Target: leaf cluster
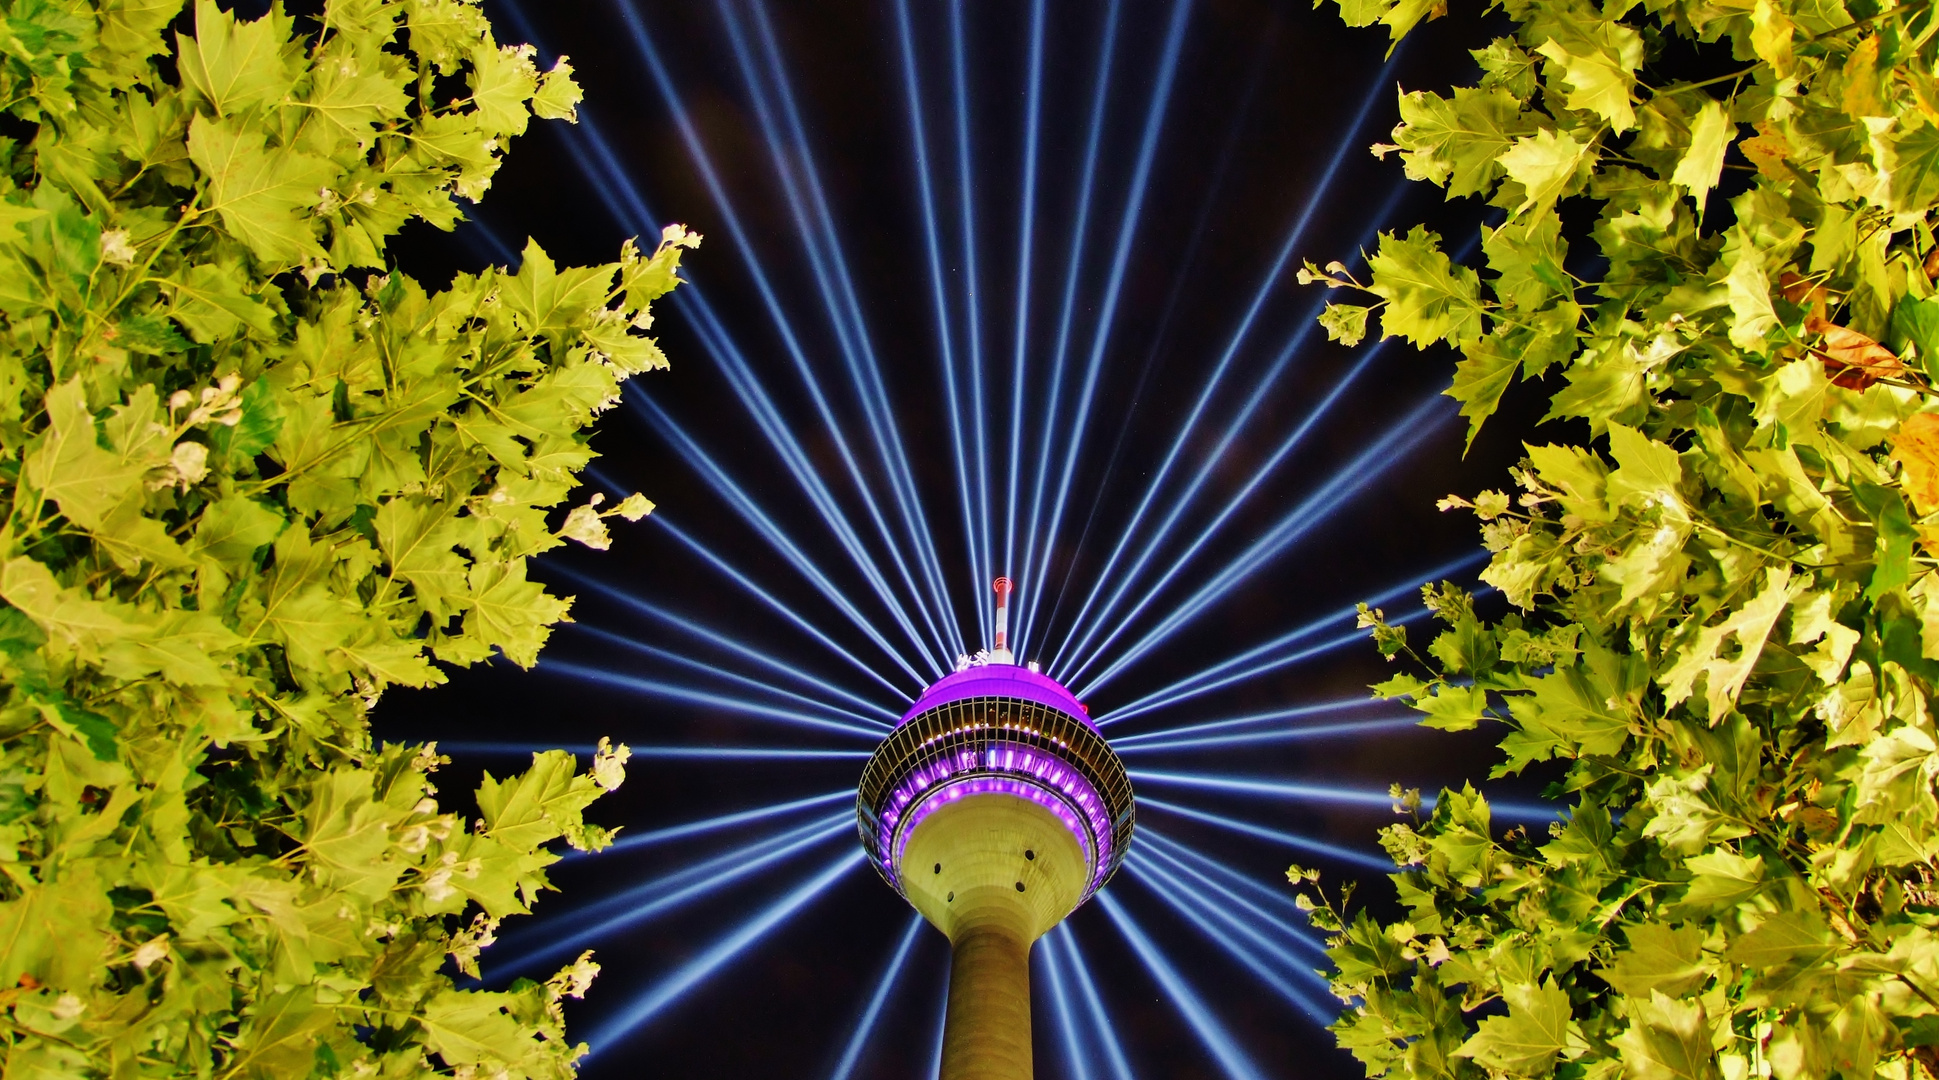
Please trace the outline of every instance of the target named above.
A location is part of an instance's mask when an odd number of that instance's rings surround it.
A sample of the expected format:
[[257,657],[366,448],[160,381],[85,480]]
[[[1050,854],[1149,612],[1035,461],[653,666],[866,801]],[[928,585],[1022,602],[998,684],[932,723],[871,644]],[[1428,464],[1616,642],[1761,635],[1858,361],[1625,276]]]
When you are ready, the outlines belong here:
[[631,375],[666,364],[650,336],[650,303],[676,285],[679,255],[699,239],[674,225],[650,251],[628,242],[611,265],[562,269],[529,243],[517,273],[493,267],[433,292],[385,264],[385,244],[411,219],[452,229],[533,117],[571,119],[579,94],[565,60],[541,73],[529,47],[500,46],[474,0],[328,0],[312,18],[273,7],[253,22],[200,0],[7,0],[0,11],[0,507],[0,1071],[10,1076],[285,1078],[348,1076],[569,1077],[582,1050],[565,1039],[559,1000],[582,993],[596,968],[587,956],[552,979],[491,993],[458,989],[503,918],[530,910],[557,844],[595,851],[610,839],[581,812],[621,779],[627,750],[604,745],[586,773],[563,751],[537,755],[525,774],[483,781],[473,823],[439,807],[435,748],[375,744],[367,715],[387,687],[442,683],[442,668],[500,657],[527,667],[570,605],[526,577],[529,558],[568,539],[607,547],[606,517],[639,518],[652,507],[637,494],[603,510],[598,495],[554,519],[592,453],[586,428]]
[[[1550,761],[1568,810],[1543,836],[1498,829],[1474,788],[1444,792],[1429,815],[1385,830],[1405,919],[1387,924],[1323,896],[1308,901],[1332,940],[1334,990],[1351,1005],[1334,1030],[1374,1077],[1631,1076],[1634,1080],[1939,1076],[1939,740],[1930,705],[1939,676],[1939,306],[1933,216],[1939,205],[1939,16],[1930,4],[1846,0],[1651,0],[1595,6],[1576,0],[1503,0],[1513,31],[1475,52],[1480,79],[1450,92],[1404,91],[1391,144],[1408,175],[1497,207],[1499,224],[1481,230],[1482,267],[1457,264],[1428,229],[1384,235],[1363,282],[1339,266],[1306,268],[1301,279],[1364,293],[1370,302],[1334,306],[1324,324],[1337,340],[1356,341],[1376,317],[1380,334],[1459,350],[1452,389],[1474,431],[1516,378],[1548,377],[1550,417],[1583,421],[1587,440],[1528,446],[1511,488],[1442,502],[1477,514],[1491,562],[1482,576],[1515,610],[1491,622],[1455,587],[1425,590],[1440,629],[1420,653],[1377,610],[1361,612],[1383,654],[1408,667],[1375,692],[1408,700],[1436,728],[1504,727],[1497,777]],[[1341,0],[1347,22],[1387,24],[1395,39],[1438,12],[1432,0]],[[1591,222],[1572,257],[1563,219]]]

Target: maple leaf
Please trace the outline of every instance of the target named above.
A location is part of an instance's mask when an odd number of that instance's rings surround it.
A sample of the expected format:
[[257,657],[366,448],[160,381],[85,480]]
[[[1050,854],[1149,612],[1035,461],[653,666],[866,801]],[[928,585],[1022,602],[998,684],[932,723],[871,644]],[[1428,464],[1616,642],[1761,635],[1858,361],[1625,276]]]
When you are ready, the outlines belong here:
[[1847,389],[1862,390],[1872,385],[1882,378],[1897,378],[1904,375],[1905,367],[1896,354],[1871,338],[1843,326],[1832,323],[1813,315],[1806,322],[1807,332],[1821,335],[1820,341],[1811,350],[1823,361],[1826,375],[1833,384]]

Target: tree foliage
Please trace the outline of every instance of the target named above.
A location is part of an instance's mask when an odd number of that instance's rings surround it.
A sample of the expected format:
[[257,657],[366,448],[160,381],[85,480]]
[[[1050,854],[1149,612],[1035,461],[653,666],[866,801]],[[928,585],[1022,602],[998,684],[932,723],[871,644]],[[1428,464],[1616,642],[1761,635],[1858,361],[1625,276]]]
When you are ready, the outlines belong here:
[[609,838],[580,812],[621,779],[626,750],[602,748],[587,773],[558,751],[508,781],[485,777],[469,824],[434,799],[435,748],[374,744],[366,716],[386,687],[441,683],[441,668],[500,656],[527,667],[569,604],[527,579],[528,558],[570,538],[606,547],[605,515],[648,512],[639,495],[601,511],[597,497],[550,521],[591,455],[584,430],[629,375],[661,366],[647,305],[675,285],[679,254],[699,239],[673,226],[652,252],[626,245],[613,265],[560,269],[533,243],[516,273],[492,268],[433,292],[385,265],[386,242],[413,218],[449,230],[489,185],[507,145],[534,117],[571,119],[579,94],[566,63],[540,73],[529,47],[500,47],[473,0],[327,0],[316,15],[241,19],[203,0],[9,0],[0,13],[0,502],[0,1072],[11,1077],[571,1076],[580,1051],[565,1040],[559,999],[581,993],[596,968],[586,957],[551,979],[490,993],[456,988],[503,917],[525,912],[546,884],[553,840],[596,850]]
[[[1374,1077],[1558,1076],[1682,1080],[1939,1076],[1938,737],[1930,705],[1939,669],[1939,265],[1932,223],[1939,196],[1939,20],[1931,3],[1869,0],[1501,0],[1512,31],[1475,52],[1480,79],[1449,93],[1404,92],[1391,144],[1407,174],[1496,207],[1476,268],[1455,263],[1427,228],[1382,236],[1367,279],[1309,264],[1302,279],[1370,294],[1371,303],[1335,306],[1325,324],[1338,340],[1357,341],[1373,316],[1382,335],[1459,351],[1451,394],[1478,428],[1514,380],[1545,377],[1550,412],[1588,438],[1527,447],[1511,488],[1442,503],[1476,512],[1492,560],[1483,576],[1516,610],[1490,622],[1458,588],[1426,590],[1440,630],[1420,653],[1376,611],[1362,611],[1382,652],[1409,665],[1376,693],[1409,700],[1435,728],[1503,727],[1498,777],[1548,762],[1568,811],[1542,835],[1500,829],[1474,788],[1443,792],[1428,816],[1383,831],[1405,917],[1385,924],[1292,871],[1330,940],[1335,990],[1350,1006],[1334,1030]],[[1433,0],[1340,0],[1350,24],[1384,23],[1396,39],[1445,9]]]

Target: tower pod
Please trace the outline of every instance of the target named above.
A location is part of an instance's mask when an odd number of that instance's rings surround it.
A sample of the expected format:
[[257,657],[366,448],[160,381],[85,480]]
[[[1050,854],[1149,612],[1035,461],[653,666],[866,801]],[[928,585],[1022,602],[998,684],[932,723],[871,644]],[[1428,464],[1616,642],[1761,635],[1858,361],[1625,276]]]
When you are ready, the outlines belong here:
[[[1007,648],[972,662],[929,687],[872,756],[863,775],[858,798],[858,822],[864,847],[881,876],[952,942],[952,961],[941,1080],[1026,1080],[1032,1075],[1028,972],[1029,946],[1100,888],[1122,862],[1133,831],[1134,804],[1124,768],[1070,691],[1045,675],[1012,664]],[[1002,580],[998,598],[1007,599],[1009,581]]]

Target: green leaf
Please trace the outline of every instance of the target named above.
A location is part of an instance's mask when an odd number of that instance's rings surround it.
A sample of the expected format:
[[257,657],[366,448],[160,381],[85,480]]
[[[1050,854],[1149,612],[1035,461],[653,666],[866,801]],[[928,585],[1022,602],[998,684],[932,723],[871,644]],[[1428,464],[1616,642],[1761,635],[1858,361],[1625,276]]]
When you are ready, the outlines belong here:
[[1678,906],[1679,911],[1694,915],[1704,915],[1728,909],[1756,894],[1763,885],[1764,865],[1762,856],[1741,856],[1727,849],[1718,848],[1687,859],[1686,864],[1693,876]]
[[291,88],[292,80],[282,54],[293,24],[279,7],[254,22],[239,22],[213,0],[195,0],[195,36],[177,36],[180,59],[178,67],[185,82],[211,104],[217,116],[228,116],[275,101]]
[[1686,997],[1708,981],[1715,966],[1705,959],[1702,950],[1704,934],[1701,926],[1690,924],[1674,927],[1658,923],[1643,923],[1624,927],[1629,946],[1616,956],[1615,963],[1599,972],[1602,978],[1624,995],[1646,999],[1657,990],[1672,998]]
[[1486,193],[1505,172],[1498,159],[1522,136],[1535,130],[1534,121],[1522,112],[1520,99],[1504,90],[1458,87],[1447,99],[1428,92],[1401,93],[1399,103],[1401,122],[1393,135],[1408,177],[1445,186],[1450,198]]
[[1523,358],[1504,348],[1498,335],[1489,335],[1478,340],[1456,364],[1453,383],[1443,394],[1461,402],[1460,413],[1469,423],[1464,449],[1470,449],[1484,421],[1493,415]]
[[1701,208],[1709,191],[1716,187],[1721,176],[1726,148],[1734,135],[1734,126],[1727,120],[1723,105],[1716,100],[1707,100],[1691,126],[1691,141],[1689,149],[1676,166],[1670,182],[1684,188]]
[[228,232],[247,246],[262,262],[278,269],[312,259],[323,260],[328,257],[316,240],[315,227],[299,213],[317,205],[322,187],[334,179],[338,170],[327,160],[282,149],[271,151],[261,130],[229,120],[212,120],[198,114],[190,123],[188,139],[189,156],[209,177],[207,211],[217,213]]
[[1534,134],[1516,139],[1512,147],[1497,156],[1496,160],[1509,179],[1520,185],[1523,192],[1522,201],[1512,212],[1515,218],[1533,212],[1540,215],[1548,214],[1559,200],[1573,192],[1590,148],[1567,133],[1544,128]]
[[1572,1030],[1569,996],[1550,981],[1541,985],[1516,984],[1504,987],[1503,995],[1508,1007],[1508,1016],[1482,1019],[1475,1034],[1454,1051],[1455,1056],[1471,1058],[1488,1070],[1530,1076],[1547,1074],[1553,1067],[1555,1058],[1573,1043],[1580,1043],[1580,1035]]
[[1630,1025],[1614,1040],[1628,1075],[1639,1080],[1717,1080],[1720,1075],[1710,1049],[1710,1038],[1703,1005],[1672,1000],[1660,991],[1652,991],[1648,999],[1629,998]]
[[1382,337],[1401,336],[1419,347],[1445,340],[1459,344],[1480,336],[1482,329],[1478,276],[1468,268],[1454,266],[1441,250],[1440,236],[1417,225],[1405,238],[1383,232],[1378,252],[1368,260],[1374,277],[1369,290],[1388,301],[1381,314]]
[[1644,48],[1642,37],[1629,27],[1605,22],[1598,27],[1606,30],[1604,42],[1586,42],[1582,52],[1573,52],[1552,38],[1534,50],[1561,70],[1561,78],[1572,88],[1565,99],[1567,108],[1586,110],[1602,118],[1617,135],[1636,127],[1631,95],[1635,70],[1643,60]]

